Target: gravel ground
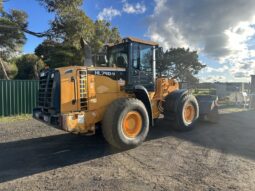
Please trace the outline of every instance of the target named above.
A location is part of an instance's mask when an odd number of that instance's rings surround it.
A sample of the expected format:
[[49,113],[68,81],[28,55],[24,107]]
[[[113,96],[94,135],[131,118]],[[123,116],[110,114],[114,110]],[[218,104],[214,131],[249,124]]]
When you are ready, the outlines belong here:
[[150,130],[147,141],[137,148],[127,151],[118,151],[110,147],[104,140],[101,134],[93,136],[85,136],[68,134],[62,131],[52,128],[34,120],[17,121],[8,123],[0,123],[0,190],[110,190],[122,190],[126,191],[141,190],[213,190],[255,190],[255,111],[243,111],[223,110],[219,124],[209,124],[200,122],[193,131],[184,133],[174,132],[169,124],[162,120],[158,120],[156,126]]

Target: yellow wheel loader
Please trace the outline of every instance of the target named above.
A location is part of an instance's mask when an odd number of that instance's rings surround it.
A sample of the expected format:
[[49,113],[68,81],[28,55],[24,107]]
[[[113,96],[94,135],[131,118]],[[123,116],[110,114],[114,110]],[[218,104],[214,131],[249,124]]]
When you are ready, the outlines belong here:
[[[79,66],[72,66],[53,69],[46,69],[40,72],[40,82],[38,100],[38,105],[33,111],[34,118],[66,131],[74,133],[94,134],[97,126],[101,127],[104,136],[108,143],[117,148],[125,149],[134,147],[142,143],[146,138],[150,127],[154,125],[154,120],[163,114],[165,119],[170,121],[177,130],[183,131],[192,129],[199,115],[199,109],[197,100],[193,95],[189,94],[187,90],[179,89],[179,85],[176,80],[165,77],[156,77],[156,52],[159,47],[157,43],[128,37],[118,44],[108,46],[104,57],[105,62],[99,65]],[[87,63],[93,63],[91,57],[85,54]]]

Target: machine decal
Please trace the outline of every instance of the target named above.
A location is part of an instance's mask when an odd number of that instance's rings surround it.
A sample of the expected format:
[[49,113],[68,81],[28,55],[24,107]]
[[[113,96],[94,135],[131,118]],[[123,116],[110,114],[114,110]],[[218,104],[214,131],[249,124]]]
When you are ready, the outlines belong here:
[[95,71],[94,72],[95,75],[100,75],[111,76],[115,76],[116,74],[116,72],[114,71],[97,71],[99,70]]
[[100,76],[106,76],[114,80],[121,80],[126,79],[126,69],[118,68],[119,69],[111,68],[102,68],[98,69],[94,68],[96,69],[90,69],[88,70],[88,74],[90,74]]

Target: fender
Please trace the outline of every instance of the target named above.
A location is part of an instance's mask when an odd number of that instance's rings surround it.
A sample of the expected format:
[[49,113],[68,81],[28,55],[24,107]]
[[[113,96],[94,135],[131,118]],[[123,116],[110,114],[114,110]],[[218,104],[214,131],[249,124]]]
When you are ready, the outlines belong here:
[[163,107],[166,108],[167,111],[170,112],[177,112],[177,107],[180,100],[184,95],[188,94],[188,90],[186,89],[181,89],[177,90],[171,93],[165,97],[165,100],[171,100],[170,102],[171,104],[167,106],[169,107],[164,106],[164,104],[163,102]]
[[137,99],[141,100],[144,104],[148,113],[149,118],[150,122],[150,125],[153,126],[154,126],[154,123],[152,115],[152,110],[151,103],[149,97],[148,91],[147,90],[144,86],[140,85],[136,85],[134,88],[134,92]]

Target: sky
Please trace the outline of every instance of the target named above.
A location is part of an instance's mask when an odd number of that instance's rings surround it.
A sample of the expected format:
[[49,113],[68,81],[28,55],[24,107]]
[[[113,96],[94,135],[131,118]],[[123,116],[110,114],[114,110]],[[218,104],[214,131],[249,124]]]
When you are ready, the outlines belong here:
[[[113,26],[118,27],[122,37],[132,36],[144,39],[152,40],[158,42],[165,50],[169,48],[183,47],[198,51],[200,61],[208,66],[197,75],[201,81],[219,81],[223,82],[242,81],[249,81],[251,74],[255,74],[255,0],[169,0],[85,0],[82,7],[86,14],[94,20],[103,19],[110,21]],[[55,16],[49,13],[35,0],[10,0],[3,5],[6,10],[15,9],[20,9],[28,12],[29,29],[33,31],[40,32],[46,30],[49,26],[50,21]],[[27,42],[24,47],[24,53],[32,53],[37,45],[44,40],[27,34]]]

